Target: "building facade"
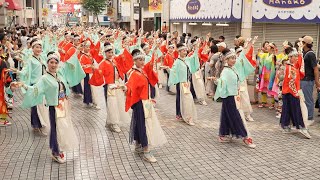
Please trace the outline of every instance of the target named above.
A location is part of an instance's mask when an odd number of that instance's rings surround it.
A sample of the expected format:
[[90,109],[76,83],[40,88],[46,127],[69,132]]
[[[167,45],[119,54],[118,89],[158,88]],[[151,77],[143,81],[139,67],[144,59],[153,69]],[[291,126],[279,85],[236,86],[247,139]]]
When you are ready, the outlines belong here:
[[48,1],[36,0],[0,0],[0,12],[0,27],[11,26],[17,25],[16,24],[25,26],[36,25],[42,26],[44,21],[43,17],[42,16],[42,10],[45,6],[46,8],[46,2]]
[[293,43],[300,37],[304,35],[311,35],[314,39],[314,50],[319,53],[318,49],[320,28],[320,0],[244,0],[227,0],[223,1],[219,0],[170,0],[170,27],[171,31],[177,31],[180,33],[190,33],[194,36],[204,36],[210,31],[215,38],[221,35],[225,36],[227,44],[232,47],[235,36],[240,35],[246,37],[259,36],[259,40],[256,44],[257,47],[266,40],[273,42],[281,49],[282,43],[286,40]]

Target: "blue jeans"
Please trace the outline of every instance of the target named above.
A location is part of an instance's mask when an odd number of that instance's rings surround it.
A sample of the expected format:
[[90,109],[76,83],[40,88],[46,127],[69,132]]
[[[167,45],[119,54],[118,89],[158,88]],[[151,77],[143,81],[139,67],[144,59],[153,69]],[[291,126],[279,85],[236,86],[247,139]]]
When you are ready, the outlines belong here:
[[313,95],[314,81],[302,81],[304,80],[300,81],[300,85],[303,92],[304,93],[305,101],[308,111],[308,120],[313,120],[314,110],[314,104]]

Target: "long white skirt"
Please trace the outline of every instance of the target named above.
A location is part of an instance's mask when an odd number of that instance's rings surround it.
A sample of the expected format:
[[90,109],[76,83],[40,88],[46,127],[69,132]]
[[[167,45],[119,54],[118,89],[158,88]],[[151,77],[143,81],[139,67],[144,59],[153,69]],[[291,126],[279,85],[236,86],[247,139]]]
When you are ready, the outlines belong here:
[[240,109],[246,114],[251,114],[253,112],[252,107],[250,101],[250,99],[247,86],[247,82],[246,80],[241,83],[240,84],[240,100],[241,104]]
[[196,73],[192,74],[192,77],[193,87],[198,100],[205,100],[206,95],[205,90],[205,88],[203,78],[202,71],[200,68]]
[[125,95],[122,89],[118,89],[110,90],[108,87],[107,98],[107,124],[116,124],[120,126],[124,126],[129,124],[130,122],[130,118],[128,112],[125,112]]
[[[153,147],[157,147],[161,146],[167,142],[167,139],[162,129],[153,106],[149,106],[151,111],[151,116],[146,118],[145,119],[146,132],[148,141],[148,146]],[[142,102],[144,105],[144,107],[148,100],[143,100]],[[145,114],[148,114],[146,111]]]
[[[99,96],[98,93],[99,95],[98,91],[98,88],[102,88],[100,86],[96,86],[90,85],[92,94],[92,100],[93,104],[97,104]],[[90,80],[92,76],[92,75],[91,73],[90,76]]]
[[192,122],[196,122],[197,118],[197,113],[193,98],[191,92],[187,93],[184,93],[182,85],[184,84],[180,83],[180,107],[182,118],[187,122],[191,120]]
[[298,92],[299,94],[300,105],[303,121],[306,129],[308,125],[308,112],[307,107],[305,103],[305,100],[304,95],[302,91],[303,90],[299,90]]
[[241,102],[237,103],[237,98],[239,97],[235,96],[234,96],[236,104],[236,106],[238,110],[241,117],[242,122],[247,132],[247,136],[250,137],[251,137],[251,133],[249,132],[245,116],[246,113],[241,109],[242,104],[241,101],[241,94],[240,97],[240,101]]
[[161,64],[162,63],[157,63],[157,72],[159,81],[157,82],[160,84],[166,84],[167,81],[166,80],[167,78],[163,70],[163,69],[160,68]]
[[214,81],[210,80],[207,80],[207,77],[209,77],[213,76],[213,73],[211,73],[212,69],[211,71],[212,67],[211,69],[210,64],[209,62],[206,62],[205,67],[205,90],[207,94],[214,94]]
[[37,110],[40,121],[42,126],[41,130],[44,134],[48,134],[50,131],[50,126],[49,111],[49,107],[45,106],[45,99],[44,99],[42,104],[37,105]]
[[79,144],[77,136],[74,130],[73,124],[71,120],[71,111],[69,101],[66,99],[64,102],[66,114],[65,117],[58,117],[57,116],[56,121],[57,141],[59,146],[59,149],[62,151],[71,151],[76,148],[77,148]]

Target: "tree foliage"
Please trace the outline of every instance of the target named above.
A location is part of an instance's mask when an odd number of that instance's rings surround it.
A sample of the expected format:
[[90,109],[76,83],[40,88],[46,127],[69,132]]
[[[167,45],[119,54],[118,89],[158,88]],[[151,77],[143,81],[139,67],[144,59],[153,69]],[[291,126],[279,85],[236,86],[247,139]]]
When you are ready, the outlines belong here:
[[107,1],[105,0],[82,0],[82,4],[83,8],[87,10],[92,13],[94,13],[92,14],[96,16],[100,14],[102,14],[100,13],[106,9],[106,5]]

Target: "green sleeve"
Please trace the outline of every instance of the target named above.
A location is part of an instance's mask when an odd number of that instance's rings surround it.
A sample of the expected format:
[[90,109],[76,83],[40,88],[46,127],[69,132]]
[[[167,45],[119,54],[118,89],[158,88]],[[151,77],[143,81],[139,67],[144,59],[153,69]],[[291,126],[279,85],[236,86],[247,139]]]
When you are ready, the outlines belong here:
[[27,85],[32,85],[30,84],[31,82],[31,60],[27,60],[24,65],[24,66],[21,71],[19,71],[17,75],[18,75],[20,81],[25,83]]
[[170,72],[169,75],[168,86],[169,86],[179,83],[179,77],[178,73],[180,72],[178,72],[180,68],[179,67],[179,63],[175,62],[169,72]]
[[43,101],[44,96],[44,92],[46,92],[46,87],[48,87],[45,82],[46,80],[43,75],[36,84],[32,86],[27,86],[27,91],[23,86],[22,88],[25,92],[23,95],[24,97],[22,102],[21,105],[23,108],[27,108],[35,106],[42,103]]
[[70,59],[69,61],[65,62],[64,66],[62,67],[64,72],[65,77],[67,81],[70,86],[71,87],[72,87],[80,83],[82,79],[86,78],[85,77],[85,73],[82,68],[80,62],[79,62],[76,54],[74,54]]
[[245,52],[241,52],[239,57],[238,57],[234,66],[236,70],[239,77],[240,82],[244,81],[248,75],[249,75],[254,72],[255,68],[255,66],[254,68],[246,57],[244,53]]
[[195,51],[191,57],[187,57],[186,60],[186,61],[189,65],[190,70],[192,74],[198,71],[200,67],[199,59],[198,54],[198,52],[197,54],[198,50],[195,50]]

